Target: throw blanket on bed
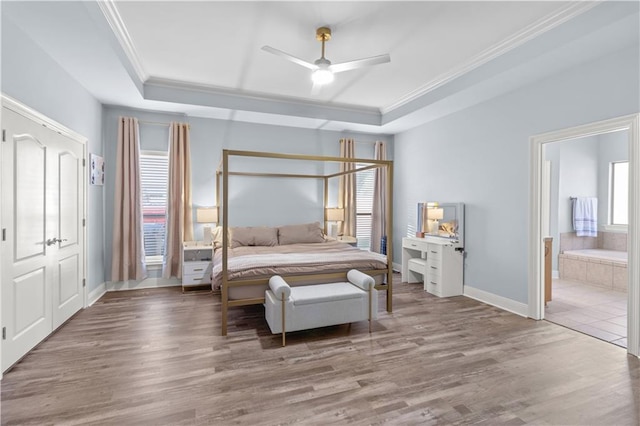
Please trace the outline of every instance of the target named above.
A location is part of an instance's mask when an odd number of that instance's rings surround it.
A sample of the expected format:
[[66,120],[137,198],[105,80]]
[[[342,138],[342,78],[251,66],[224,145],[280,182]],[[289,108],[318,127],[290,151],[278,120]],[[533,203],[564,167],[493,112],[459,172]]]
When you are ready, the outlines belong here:
[[598,211],[597,206],[597,198],[593,197],[577,197],[573,202],[573,225],[577,236],[597,237],[597,215]]
[[[274,275],[309,274],[337,272],[352,269],[386,269],[386,256],[354,248],[346,244],[338,242],[325,242],[327,243],[303,244],[295,244],[271,247],[239,247],[228,251],[228,262],[229,279],[270,277]],[[217,248],[214,259],[214,266],[212,274],[212,283],[217,286],[221,284],[222,278],[221,250]]]

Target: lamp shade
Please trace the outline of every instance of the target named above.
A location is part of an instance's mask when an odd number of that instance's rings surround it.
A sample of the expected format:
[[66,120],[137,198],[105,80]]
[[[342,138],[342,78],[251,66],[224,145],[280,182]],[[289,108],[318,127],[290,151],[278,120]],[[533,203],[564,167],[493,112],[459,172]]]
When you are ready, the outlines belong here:
[[201,223],[218,223],[218,207],[204,207],[202,208],[196,208],[196,222]]
[[326,212],[327,221],[344,221],[344,209],[340,208],[328,208],[327,207]]
[[430,220],[439,220],[443,219],[443,212],[444,212],[442,208],[430,208],[428,209],[427,210],[427,219]]

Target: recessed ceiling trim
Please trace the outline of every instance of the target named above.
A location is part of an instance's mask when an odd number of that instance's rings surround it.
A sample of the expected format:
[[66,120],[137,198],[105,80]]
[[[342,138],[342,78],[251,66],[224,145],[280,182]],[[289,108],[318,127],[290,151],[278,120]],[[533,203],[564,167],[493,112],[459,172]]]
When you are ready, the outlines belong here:
[[453,80],[461,76],[515,48],[551,29],[587,11],[600,4],[603,0],[579,2],[572,3],[541,19],[524,28],[510,37],[494,45],[457,67],[446,73],[442,74],[426,84],[411,92],[397,101],[380,109],[383,115],[400,107]]
[[114,1],[112,0],[104,0],[96,2],[100,8],[131,64],[140,82],[145,82],[149,77],[143,67],[134,44],[130,36]]
[[164,101],[237,110],[259,112],[317,119],[333,120],[380,126],[382,119],[382,115],[378,109],[340,104],[331,104],[281,96],[268,95],[260,93],[223,88],[219,87],[151,77],[144,84],[144,98],[150,100]]

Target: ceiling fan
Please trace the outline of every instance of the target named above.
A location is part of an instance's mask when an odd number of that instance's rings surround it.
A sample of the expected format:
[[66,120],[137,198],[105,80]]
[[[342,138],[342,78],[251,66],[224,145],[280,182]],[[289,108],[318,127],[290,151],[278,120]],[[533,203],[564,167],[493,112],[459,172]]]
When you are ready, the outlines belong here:
[[322,43],[321,57],[312,63],[306,61],[282,51],[269,46],[263,46],[262,50],[282,57],[292,62],[312,70],[313,71],[311,77],[314,84],[314,89],[318,86],[330,83],[335,79],[333,74],[367,66],[390,62],[390,56],[387,54],[346,62],[335,64],[325,58],[325,43],[331,39],[331,29],[327,27],[321,27],[316,30],[316,39]]

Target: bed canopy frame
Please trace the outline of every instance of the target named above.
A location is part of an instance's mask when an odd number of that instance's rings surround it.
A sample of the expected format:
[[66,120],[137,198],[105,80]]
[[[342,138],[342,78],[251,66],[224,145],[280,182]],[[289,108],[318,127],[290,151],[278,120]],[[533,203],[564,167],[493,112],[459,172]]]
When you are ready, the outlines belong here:
[[[387,244],[386,248],[387,262],[387,269],[363,270],[362,272],[375,276],[385,275],[386,282],[375,286],[376,290],[386,290],[386,307],[388,312],[392,312],[392,275],[393,271],[392,250],[393,196],[392,192],[393,182],[393,162],[389,160],[384,160],[291,154],[233,150],[223,149],[222,154],[222,159],[216,171],[216,192],[215,196],[216,206],[221,209],[222,221],[222,243],[221,330],[223,336],[227,335],[228,315],[228,308],[233,307],[260,304],[264,304],[264,297],[229,300],[229,288],[238,286],[267,285],[269,277],[265,278],[237,279],[230,280],[228,272],[229,226],[228,210],[229,180],[230,176],[291,178],[296,179],[317,179],[323,181],[324,197],[323,205],[324,217],[324,228],[326,233],[327,214],[326,209],[329,202],[329,183],[330,179],[371,169],[382,168],[386,169],[386,228]],[[244,157],[268,159],[284,159],[326,163],[343,163],[366,164],[351,170],[326,174],[267,173],[256,172],[234,171],[230,170],[229,161],[231,157]],[[326,280],[346,278],[346,271],[342,272],[296,275],[286,275],[287,281],[294,283],[298,281],[313,279]]]

